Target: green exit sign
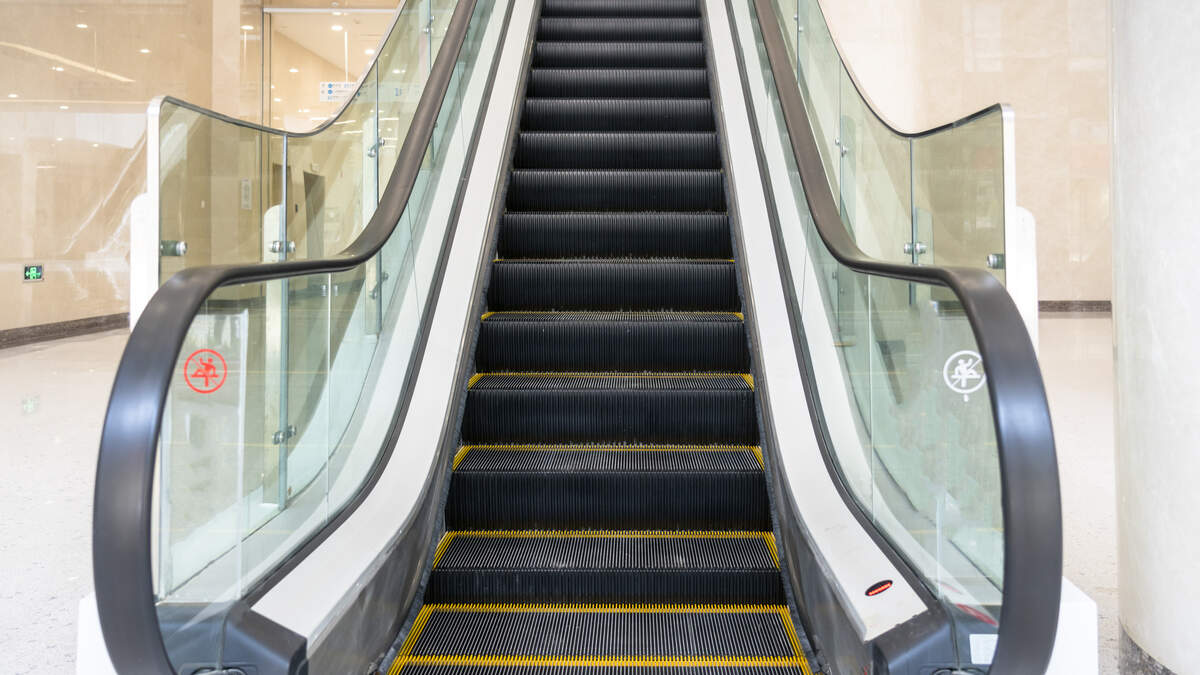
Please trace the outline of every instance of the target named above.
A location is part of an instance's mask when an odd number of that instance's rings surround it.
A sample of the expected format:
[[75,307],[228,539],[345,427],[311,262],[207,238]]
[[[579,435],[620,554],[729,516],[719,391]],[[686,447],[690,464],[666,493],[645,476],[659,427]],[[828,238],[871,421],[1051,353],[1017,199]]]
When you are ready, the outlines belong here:
[[25,265],[23,279],[27,282],[42,281],[44,278],[44,265],[37,264],[35,265]]

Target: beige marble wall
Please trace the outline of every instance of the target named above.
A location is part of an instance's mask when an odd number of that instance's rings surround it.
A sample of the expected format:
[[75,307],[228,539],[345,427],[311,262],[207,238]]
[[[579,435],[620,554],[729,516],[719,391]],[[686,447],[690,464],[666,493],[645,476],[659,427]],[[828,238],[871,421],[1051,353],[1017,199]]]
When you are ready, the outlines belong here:
[[[152,97],[165,93],[245,119],[261,118],[260,59],[261,4],[255,0],[192,0],[174,3],[108,3],[37,0],[0,3],[0,214],[0,330],[123,312],[127,310],[129,205],[144,190],[146,105]],[[45,264],[45,281],[25,284],[21,278],[24,263]]]
[[1016,113],[1017,202],[1031,211],[1038,220],[1039,295],[1042,300],[1108,300],[1111,296],[1111,220],[1109,214],[1110,166],[1108,72],[1110,22],[1108,0],[878,0],[867,3],[850,0],[820,0],[832,31],[857,79],[882,116],[904,131],[918,131],[945,123],[997,102],[1011,103]]

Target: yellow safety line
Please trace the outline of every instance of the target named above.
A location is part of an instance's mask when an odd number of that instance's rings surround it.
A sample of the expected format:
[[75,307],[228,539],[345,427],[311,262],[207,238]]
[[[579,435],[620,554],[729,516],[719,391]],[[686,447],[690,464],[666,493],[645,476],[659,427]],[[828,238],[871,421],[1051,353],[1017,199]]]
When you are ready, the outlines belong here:
[[437,567],[438,564],[445,551],[453,540],[460,533],[457,531],[448,531],[440,541],[435,552],[433,567]]
[[763,533],[764,540],[768,547],[776,566],[779,567],[779,558],[776,543],[773,533]]
[[749,449],[754,453],[761,468],[765,470],[765,466],[762,452],[760,447],[756,446],[753,446]]
[[751,390],[754,390],[754,380],[752,374],[742,374],[741,376],[747,383]]
[[529,604],[507,603],[440,603],[426,606],[437,612],[480,613],[641,613],[645,614],[660,613],[670,614],[691,613],[743,614],[757,613],[764,614],[786,612],[787,608],[783,605],[751,604],[589,604]]
[[652,317],[665,314],[696,315],[706,316],[711,315],[723,315],[732,316],[744,322],[744,314],[740,312],[713,311],[638,310],[632,311],[610,310],[577,310],[555,311],[517,310],[502,310],[500,311],[489,311],[481,315],[481,320],[486,320],[495,315],[516,315],[537,314],[574,315],[578,314],[601,315],[609,314],[614,315],[619,314]]
[[484,373],[476,373],[470,378],[468,384],[468,388],[471,388],[478,380],[484,376]]
[[[677,604],[604,605],[493,604],[474,603],[469,604],[435,604],[423,606],[388,673],[396,675],[407,665],[484,666],[646,666],[711,666],[776,667],[799,666],[805,675],[813,675],[799,642],[787,605],[697,605]],[[592,613],[774,613],[779,616],[793,652],[793,656],[757,657],[738,657],[720,656],[698,657],[674,656],[650,657],[463,655],[412,656],[412,652],[432,612],[511,613],[523,612]]]
[[692,657],[671,656],[663,657],[552,656],[476,656],[443,655],[439,656],[419,656],[407,658],[407,665],[424,666],[479,666],[512,667],[562,666],[569,667],[580,666],[687,667],[780,667],[799,666],[804,669],[803,657],[732,657],[726,656]]
[[452,470],[456,470],[459,465],[463,459],[469,451],[474,446],[462,446],[456,454],[454,458],[452,466]]
[[679,531],[665,530],[461,530],[450,533],[462,537],[511,538],[521,539],[526,538],[607,538],[630,539],[638,538],[653,539],[681,538],[692,539],[763,539],[769,548],[774,549],[773,534],[755,531],[683,530]]

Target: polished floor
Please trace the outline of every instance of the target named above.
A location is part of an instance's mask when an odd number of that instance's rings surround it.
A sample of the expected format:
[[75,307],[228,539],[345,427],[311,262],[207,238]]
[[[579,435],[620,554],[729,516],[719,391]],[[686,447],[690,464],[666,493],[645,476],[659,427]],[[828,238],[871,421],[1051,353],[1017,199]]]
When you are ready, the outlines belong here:
[[[0,604],[0,653],[5,654],[4,673],[64,673],[74,670],[78,603],[92,588],[90,557],[90,514],[95,456],[108,393],[127,333],[118,331],[0,351],[0,443]],[[1066,575],[1098,603],[1100,612],[1100,673],[1116,673],[1118,638],[1112,404],[1112,324],[1108,315],[1050,315],[1041,317],[1040,355],[1056,431],[1064,502]]]

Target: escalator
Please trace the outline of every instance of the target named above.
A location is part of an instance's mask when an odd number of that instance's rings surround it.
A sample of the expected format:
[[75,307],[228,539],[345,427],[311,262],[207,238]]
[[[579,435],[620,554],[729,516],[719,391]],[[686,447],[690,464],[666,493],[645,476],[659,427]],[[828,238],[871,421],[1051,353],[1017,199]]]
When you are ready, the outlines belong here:
[[[868,218],[882,171],[837,139],[843,172],[834,175],[822,137],[821,77],[803,69],[835,60],[786,27],[790,6],[773,0],[458,0],[432,65],[408,46],[422,26],[398,18],[353,100],[326,125],[352,157],[377,160],[379,121],[410,115],[394,168],[378,175],[377,203],[355,205],[371,219],[347,249],[329,257],[182,269],[148,301],[118,370],[102,437],[93,522],[98,621],[114,669],[121,673],[513,675],[950,675],[1043,673],[1054,641],[1061,562],[1057,475],[1049,415],[1032,345],[1010,297],[991,272],[880,260],[864,253],[855,232],[891,240],[893,222]],[[187,384],[189,356],[212,351],[222,355],[224,390],[204,393]],[[429,68],[417,108],[388,97],[387,72]],[[247,147],[288,153],[288,133],[259,129]],[[423,0],[406,0],[397,16],[417,16]],[[343,166],[327,177],[330,191],[350,173]]]
[[786,602],[769,513],[753,387],[728,217],[721,150],[712,106],[700,13],[693,1],[585,2],[546,0],[542,5],[498,241],[462,422],[462,447],[454,459],[445,512],[447,531],[438,546],[421,610],[390,672],[493,672],[545,663],[564,668],[600,663],[611,669],[672,666],[683,671],[769,665],[772,671],[811,673]]

